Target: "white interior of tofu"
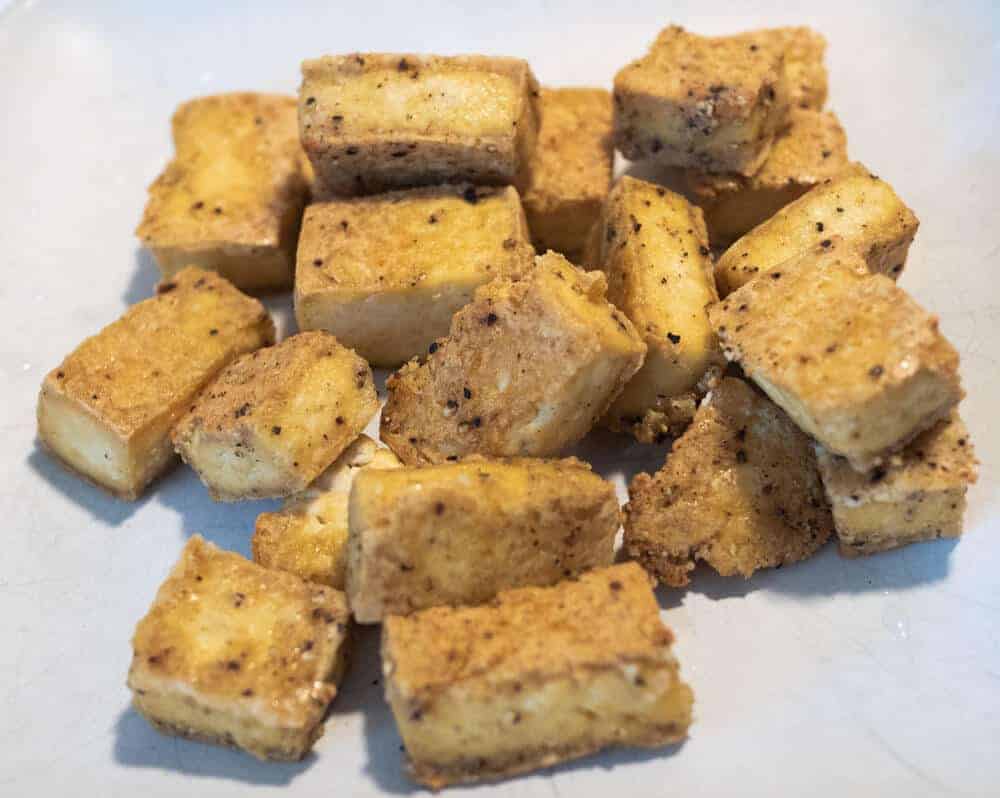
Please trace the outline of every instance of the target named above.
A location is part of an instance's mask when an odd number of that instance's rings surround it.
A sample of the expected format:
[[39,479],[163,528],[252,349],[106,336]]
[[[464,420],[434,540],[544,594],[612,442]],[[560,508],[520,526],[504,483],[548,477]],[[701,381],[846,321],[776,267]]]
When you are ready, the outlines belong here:
[[296,476],[285,464],[261,453],[259,449],[252,450],[235,446],[228,440],[217,440],[207,436],[198,436],[191,444],[186,457],[213,494],[223,498],[251,496],[276,496],[288,493],[289,483]]

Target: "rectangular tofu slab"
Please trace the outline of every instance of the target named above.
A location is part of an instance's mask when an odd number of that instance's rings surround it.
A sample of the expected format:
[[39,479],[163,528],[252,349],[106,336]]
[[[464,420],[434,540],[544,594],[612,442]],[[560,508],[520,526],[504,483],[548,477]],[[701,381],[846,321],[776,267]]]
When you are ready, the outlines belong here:
[[842,555],[852,557],[878,552],[916,542],[941,538],[954,538],[961,535],[968,487],[976,481],[977,463],[967,429],[956,412],[951,417],[917,437],[906,449],[890,458],[885,465],[867,473],[858,473],[844,460],[818,446],[819,467],[832,508]]
[[543,461],[521,457],[498,462],[472,457],[460,463],[390,470],[367,470],[358,476],[350,495],[350,533],[347,592],[354,617],[361,623],[377,623],[388,615],[403,615],[435,605],[480,604],[503,590],[528,585],[549,585],[591,568],[612,564],[615,538],[620,525],[619,509],[614,487],[577,459]]
[[342,592],[303,581],[290,574],[266,570],[235,554],[220,550],[197,535],[190,539],[174,569],[159,590],[149,612],[136,626],[128,683],[135,708],[160,732],[196,740],[237,747],[265,760],[301,760],[323,732],[322,720],[345,670],[349,615],[346,600]]
[[296,314],[300,329],[324,329],[376,366],[395,367],[417,355],[425,354],[430,343],[448,333],[452,315],[471,300],[474,289],[496,277],[519,273],[532,265],[534,254],[518,193],[513,187],[489,188],[458,184],[387,193],[375,196],[316,203],[307,208],[300,237],[295,294]]
[[520,184],[537,135],[535,100],[538,86],[526,60],[500,57],[367,53],[324,57],[303,62],[299,101],[300,139],[313,165],[320,197],[377,193],[386,190],[455,181],[465,181],[480,184]]
[[703,209],[713,247],[727,247],[752,229],[765,222],[782,208],[825,180],[836,176],[848,166],[846,135],[834,113],[794,108],[790,113],[788,126],[776,139],[768,158],[757,173],[750,178],[735,174],[713,174],[689,169],[685,175],[688,190],[696,203]]
[[606,300],[606,281],[602,273],[583,272],[554,252],[538,257],[534,266],[522,277],[496,280],[477,289],[473,301],[454,316],[448,337],[431,345],[426,362],[411,361],[387,381],[388,399],[381,416],[381,439],[408,465],[439,463],[473,453],[495,456],[553,456],[584,437],[642,364],[646,348],[632,323]]
[[832,241],[830,247],[806,254],[745,285],[708,311],[728,359],[735,361],[801,428],[833,452],[846,457],[855,469],[865,471],[881,464],[888,456],[945,417],[963,396],[958,373],[959,355],[938,330],[938,321],[885,275],[871,275],[862,256]]
[[706,307],[717,300],[703,214],[683,197],[657,185],[625,176],[613,188],[591,242],[597,251],[587,257],[591,264],[599,266],[608,276],[608,299],[626,314],[643,337],[647,347],[646,361],[610,407],[604,422],[613,430],[628,432],[647,444],[680,432],[690,422],[698,401],[726,363],[707,315]]
[[151,186],[143,218],[135,234],[149,247],[166,279],[188,264],[216,271],[245,291],[260,292],[291,288],[294,270],[296,242],[303,209],[309,194],[306,160],[298,139],[295,98],[277,95],[233,93],[195,99],[179,106],[172,120],[175,156]]
[[616,146],[629,160],[652,160],[662,165],[752,175],[760,168],[771,148],[774,137],[785,124],[790,100],[790,84],[786,73],[784,49],[774,44],[763,31],[724,37],[702,37],[674,25],[663,30],[646,55],[621,69],[614,78],[614,133]]
[[133,306],[121,318],[79,345],[43,382],[37,405],[38,437],[43,446],[74,472],[125,500],[136,500],[147,485],[175,461],[168,433],[201,389],[225,366],[240,355],[274,342],[274,325],[261,303],[244,295],[215,273],[188,267],[157,287],[157,295]]
[[665,583],[674,586],[685,586],[697,562],[702,560],[723,576],[741,575],[748,578],[758,569],[776,567],[804,560],[821,548],[833,534],[833,520],[823,492],[811,439],[799,430],[783,411],[741,379],[725,378],[706,397],[688,430],[674,444],[663,468],[652,477],[642,472],[630,484],[623,544],[628,554]]
[[377,411],[378,402],[370,367],[362,358],[338,343],[335,337],[323,332],[306,332],[237,360],[219,374],[196,399],[171,433],[175,449],[196,471],[214,500],[222,501],[289,496],[303,490],[354,441]]
[[533,240],[540,253],[551,249],[563,254],[574,263],[579,263],[588,232],[597,219],[611,184],[613,159],[611,94],[602,88],[542,88],[539,99],[540,125],[537,144],[530,161],[528,182],[523,197]]
[[491,605],[472,608],[433,608],[409,617],[390,616],[383,625],[382,651],[387,695],[417,781],[435,789],[451,784],[495,779],[549,766],[612,746],[660,747],[683,739],[691,720],[692,691],[680,678],[678,664],[671,651],[673,635],[662,623],[651,579],[637,564],[629,563],[593,571],[550,588],[522,588],[501,593]]
[[254,561],[264,567],[290,572],[306,580],[344,590],[346,582],[348,527],[348,502],[352,484],[359,473],[367,469],[395,468],[401,465],[394,454],[365,435],[360,435],[308,488],[289,497],[279,511],[263,513],[258,516],[251,542]]
[[863,256],[870,271],[896,279],[903,270],[908,251],[919,226],[918,218],[902,201],[888,183],[873,175],[860,164],[851,164],[837,177],[823,179],[817,186],[790,203],[735,242],[717,261],[715,269],[716,282],[720,295],[725,296],[760,275],[768,273],[780,264],[836,237],[840,237]]

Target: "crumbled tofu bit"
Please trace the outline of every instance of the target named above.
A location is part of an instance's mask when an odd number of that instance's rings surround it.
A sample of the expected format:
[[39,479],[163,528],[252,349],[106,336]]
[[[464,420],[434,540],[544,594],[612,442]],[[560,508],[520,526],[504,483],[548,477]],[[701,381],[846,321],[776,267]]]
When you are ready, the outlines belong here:
[[638,474],[630,486],[624,540],[626,551],[660,579],[672,586],[685,586],[697,561],[704,561],[725,577],[740,574],[748,579],[756,570],[788,564],[808,558],[824,545],[833,532],[833,521],[822,489],[811,442],[780,409],[744,381],[728,377],[721,380],[699,408],[689,429],[675,442],[663,468],[656,475]]
[[489,606],[459,608],[439,607],[409,616],[389,616],[383,627],[382,649],[387,696],[402,737],[415,779],[434,789],[451,784],[495,779],[549,766],[614,745],[658,747],[683,739],[691,720],[692,691],[680,678],[678,664],[670,649],[674,637],[662,623],[651,580],[637,564],[629,563],[596,570],[549,588],[522,588],[503,592]]

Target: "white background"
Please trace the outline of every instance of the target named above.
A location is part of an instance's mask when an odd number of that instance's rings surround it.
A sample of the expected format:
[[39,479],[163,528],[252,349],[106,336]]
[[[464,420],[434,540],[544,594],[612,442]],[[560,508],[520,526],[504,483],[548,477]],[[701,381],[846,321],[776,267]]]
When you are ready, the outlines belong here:
[[[1000,13],[995,3],[653,3],[402,3],[230,4],[200,1],[156,4],[12,3],[0,17],[0,306],[0,401],[3,441],[0,452],[0,795],[255,795],[348,796],[409,792],[394,726],[382,698],[374,632],[363,633],[356,660],[313,757],[294,765],[264,765],[235,752],[159,736],[129,709],[125,684],[131,630],[191,532],[246,554],[255,515],[273,504],[214,505],[191,472],[179,467],[138,504],[120,504],[63,472],[36,448],[33,409],[39,382],[74,346],[151,292],[156,270],[132,237],[148,184],[169,157],[168,117],[177,103],[194,95],[232,89],[295,90],[301,58],[348,50],[479,52],[525,56],[545,83],[609,85],[615,70],[642,52],[659,28],[672,21],[709,34],[777,24],[809,23],[828,35],[832,104],[848,131],[851,153],[893,184],[922,220],[901,284],[942,318],[943,329],[962,351],[966,417],[983,464],[980,484],[972,491],[967,536],[959,543],[939,542],[852,562],[829,549],[806,564],[738,581],[698,572],[691,590],[661,592],[665,620],[676,630],[683,670],[696,692],[696,724],[687,743],[665,753],[617,752],[468,793],[536,796],[793,795],[996,795],[1000,789],[1000,525],[998,387],[1000,232]],[[663,453],[604,433],[586,446],[607,473],[657,464]],[[271,305],[287,317],[287,301]]]

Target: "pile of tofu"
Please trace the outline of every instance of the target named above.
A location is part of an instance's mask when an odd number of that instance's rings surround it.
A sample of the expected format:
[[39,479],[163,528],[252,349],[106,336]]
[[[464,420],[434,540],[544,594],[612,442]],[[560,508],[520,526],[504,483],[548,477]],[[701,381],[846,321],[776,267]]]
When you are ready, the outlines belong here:
[[[805,560],[835,536],[848,557],[961,533],[966,493],[977,464],[961,418],[957,351],[939,333],[937,320],[897,286],[918,221],[888,184],[848,158],[845,132],[826,104],[825,40],[805,27],[705,38],[672,25],[614,78],[614,88],[540,88],[527,62],[512,58],[357,53],[305,61],[298,98],[241,92],[191,100],[173,116],[174,158],[153,184],[138,233],[163,272],[156,294],[83,343],[46,377],[38,401],[39,440],[67,468],[125,500],[135,500],[181,457],[218,502],[282,497],[281,509],[261,514],[252,533],[253,562],[193,535],[136,631],[128,680],[137,710],[165,733],[237,747],[266,760],[300,759],[314,745],[347,666],[353,624],[381,624],[384,685],[416,780],[432,788],[517,774],[618,745],[661,747],[685,738],[694,696],[681,675],[654,591],[656,581],[683,587],[699,561],[728,576]],[[635,476],[623,509],[612,484],[565,452],[599,426],[650,445],[672,443],[660,472]],[[298,332],[280,342],[258,294],[293,290]],[[612,181],[613,151],[663,171],[675,189],[626,174]],[[372,367],[390,369],[377,442],[363,433],[380,409]]]

